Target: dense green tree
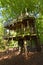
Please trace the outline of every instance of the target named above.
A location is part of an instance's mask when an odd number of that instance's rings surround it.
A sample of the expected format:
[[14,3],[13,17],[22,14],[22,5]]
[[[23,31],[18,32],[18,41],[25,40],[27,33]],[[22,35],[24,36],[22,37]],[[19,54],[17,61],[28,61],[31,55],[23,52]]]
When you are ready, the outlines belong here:
[[33,12],[31,11],[35,12],[40,13],[38,12],[43,13],[43,8],[42,10],[43,6],[43,1],[41,0],[0,0],[0,6],[2,9],[2,14],[4,17],[4,18],[8,20],[9,18],[13,18],[17,17],[20,13],[21,11],[24,12],[25,12],[25,8],[29,9],[28,10],[29,13],[30,11]]

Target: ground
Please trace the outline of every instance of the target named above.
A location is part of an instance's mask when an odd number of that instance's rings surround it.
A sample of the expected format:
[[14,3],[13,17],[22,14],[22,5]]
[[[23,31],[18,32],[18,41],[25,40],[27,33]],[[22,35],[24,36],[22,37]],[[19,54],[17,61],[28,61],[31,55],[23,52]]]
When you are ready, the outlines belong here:
[[24,53],[20,54],[18,53],[20,52],[16,51],[14,52],[13,50],[12,52],[6,53],[7,52],[3,53],[0,53],[0,65],[43,65],[43,51],[39,52],[28,52],[28,56],[26,57]]

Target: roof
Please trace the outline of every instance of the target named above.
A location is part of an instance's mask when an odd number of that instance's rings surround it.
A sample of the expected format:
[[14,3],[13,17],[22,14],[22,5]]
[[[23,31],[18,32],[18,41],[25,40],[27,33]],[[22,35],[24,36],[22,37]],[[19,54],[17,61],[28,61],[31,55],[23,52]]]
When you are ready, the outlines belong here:
[[29,23],[34,23],[35,17],[31,16],[27,15],[29,16],[23,15],[21,16],[20,16],[16,19],[11,20],[13,21],[6,22],[5,21],[4,26],[6,29],[15,30],[20,28],[22,24],[26,27],[27,20],[28,22]]

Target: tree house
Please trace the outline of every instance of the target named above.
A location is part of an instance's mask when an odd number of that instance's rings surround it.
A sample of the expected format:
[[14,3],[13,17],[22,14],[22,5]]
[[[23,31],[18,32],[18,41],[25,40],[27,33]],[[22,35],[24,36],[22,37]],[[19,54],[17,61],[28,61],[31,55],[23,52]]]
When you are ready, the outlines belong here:
[[35,43],[33,44],[35,44],[37,51],[41,51],[40,43],[39,38],[37,34],[37,32],[35,22],[35,17],[33,16],[29,16],[28,12],[26,11],[27,12],[22,14],[21,12],[21,14],[18,18],[13,20],[14,21],[9,22],[5,22],[4,26],[6,29],[13,30],[17,32],[17,35],[13,37],[8,36],[10,37],[5,37],[5,39],[9,39],[9,40],[13,38],[13,40],[17,40],[19,44],[23,46],[25,42],[26,45],[26,41],[29,40],[30,40],[30,41],[32,45],[32,39]]

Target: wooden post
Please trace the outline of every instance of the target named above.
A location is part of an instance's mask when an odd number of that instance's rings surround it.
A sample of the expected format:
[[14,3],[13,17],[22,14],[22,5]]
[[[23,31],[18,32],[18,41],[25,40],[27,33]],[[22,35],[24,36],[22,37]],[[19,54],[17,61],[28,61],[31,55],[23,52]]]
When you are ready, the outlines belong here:
[[27,21],[27,29],[29,29],[29,21]]
[[24,44],[25,52],[25,56],[27,59],[27,44],[26,40],[24,40]]
[[30,38],[31,50],[32,48],[32,39]]

